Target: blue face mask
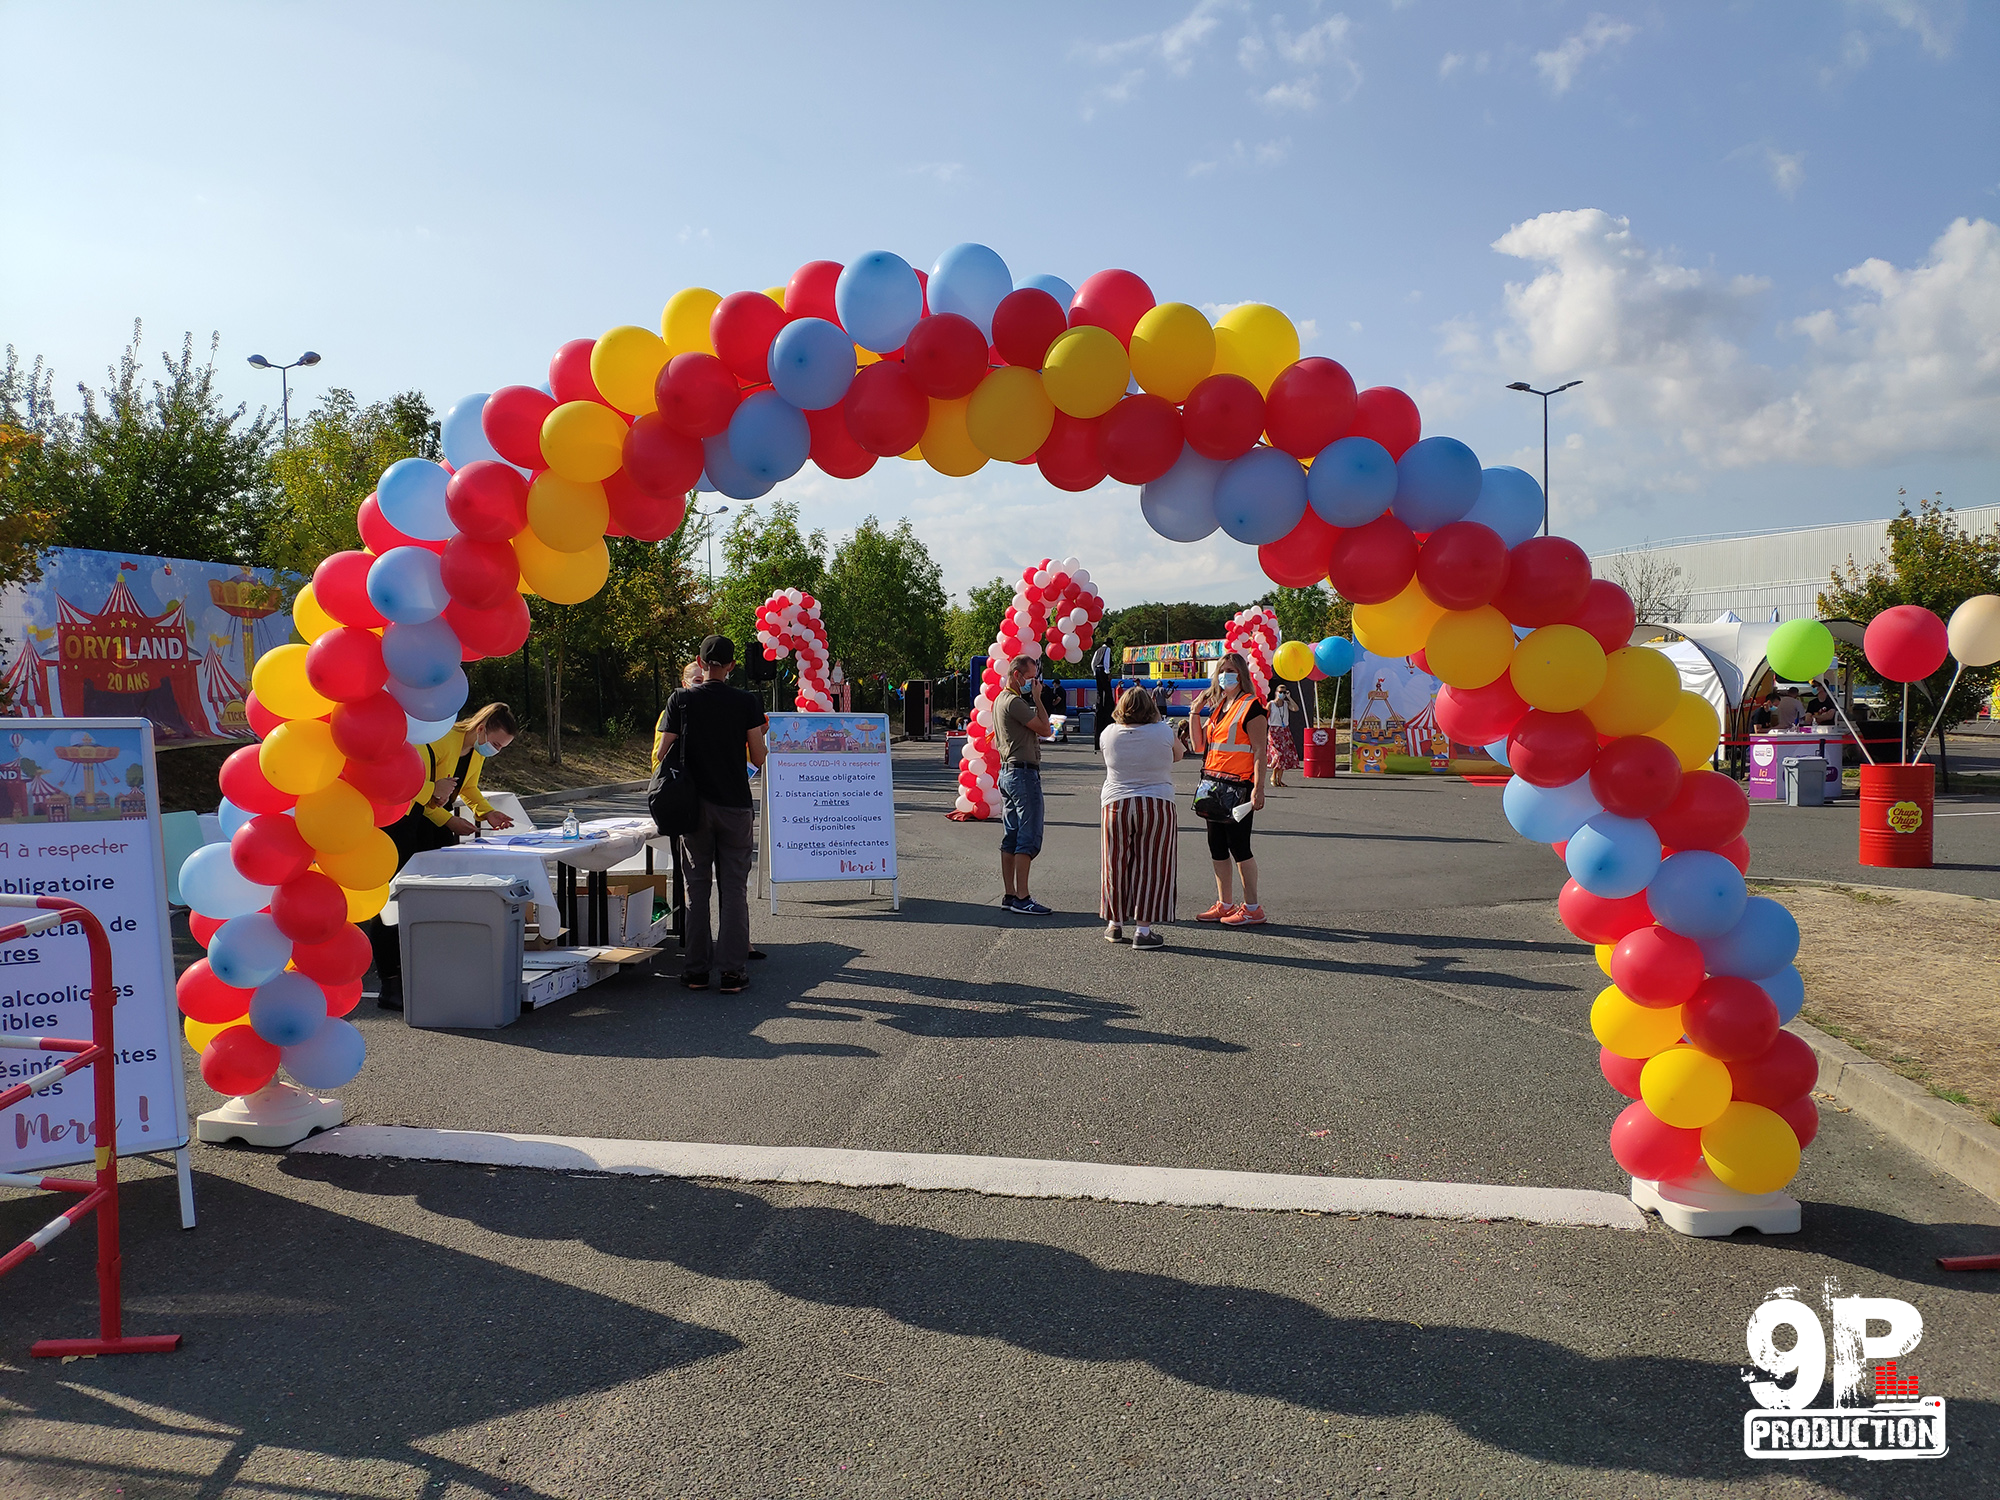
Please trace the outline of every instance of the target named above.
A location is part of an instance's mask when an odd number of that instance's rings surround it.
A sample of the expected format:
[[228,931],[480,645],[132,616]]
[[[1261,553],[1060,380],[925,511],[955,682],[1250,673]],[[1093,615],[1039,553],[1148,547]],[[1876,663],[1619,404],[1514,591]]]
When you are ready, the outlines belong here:
[[499,753],[499,747],[489,743],[479,743],[474,747],[477,753],[483,757],[491,757]]
[[1233,672],[1225,672],[1218,675],[1217,684],[1225,690],[1235,688],[1238,684],[1238,675]]

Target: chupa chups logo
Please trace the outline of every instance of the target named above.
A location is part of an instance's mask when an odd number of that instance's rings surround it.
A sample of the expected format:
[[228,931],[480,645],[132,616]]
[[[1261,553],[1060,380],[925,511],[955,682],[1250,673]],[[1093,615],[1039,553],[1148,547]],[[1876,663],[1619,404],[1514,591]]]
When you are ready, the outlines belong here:
[[[1924,1320],[1913,1305],[1898,1299],[1839,1295],[1838,1280],[1826,1279],[1822,1298],[1831,1320],[1832,1404],[1813,1407],[1827,1379],[1828,1329],[1792,1286],[1775,1289],[1749,1318],[1746,1339],[1754,1370],[1742,1374],[1757,1407],[1744,1416],[1744,1452],[1752,1458],[1801,1459],[1850,1456],[1869,1459],[1942,1458],[1948,1450],[1944,1398],[1921,1396],[1919,1375],[1898,1366],[1922,1338]],[[1778,1330],[1790,1330],[1789,1346],[1779,1347]]]
[[1888,827],[1894,832],[1901,834],[1915,833],[1924,823],[1924,815],[1922,809],[1916,802],[1905,800],[1891,805],[1886,811],[1885,818]]

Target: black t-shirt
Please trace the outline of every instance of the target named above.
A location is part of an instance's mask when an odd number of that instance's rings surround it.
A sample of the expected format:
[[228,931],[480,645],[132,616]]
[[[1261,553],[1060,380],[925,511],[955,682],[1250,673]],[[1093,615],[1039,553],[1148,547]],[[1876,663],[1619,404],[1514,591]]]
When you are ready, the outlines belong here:
[[757,696],[719,683],[706,683],[699,687],[674,691],[665,710],[665,731],[678,737],[675,749],[679,749],[698,797],[720,806],[747,808],[752,806],[746,762],[748,733],[767,724],[765,712]]

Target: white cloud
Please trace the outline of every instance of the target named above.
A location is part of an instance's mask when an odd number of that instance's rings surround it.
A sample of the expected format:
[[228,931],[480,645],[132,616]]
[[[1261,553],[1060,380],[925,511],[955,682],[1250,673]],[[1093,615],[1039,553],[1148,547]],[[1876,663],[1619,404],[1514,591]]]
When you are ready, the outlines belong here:
[[1316,107],[1319,98],[1316,91],[1317,74],[1275,85],[1256,94],[1258,101],[1270,108],[1309,111]]
[[1072,57],[1094,66],[1119,68],[1117,80],[1092,90],[1086,97],[1082,112],[1086,122],[1094,117],[1100,105],[1121,105],[1135,97],[1150,68],[1158,66],[1171,77],[1185,77],[1191,72],[1206,41],[1220,24],[1220,12],[1227,8],[1227,0],[1201,0],[1183,18],[1162,30],[1144,33],[1113,42],[1079,44],[1072,49]]
[[1214,156],[1192,160],[1185,173],[1190,178],[1209,175],[1226,168],[1233,170],[1252,168],[1267,169],[1282,163],[1288,155],[1293,144],[1291,137],[1287,136],[1247,146],[1241,138],[1233,141],[1228,149]]
[[908,175],[927,177],[942,185],[949,185],[963,177],[965,165],[959,162],[927,162],[913,165],[907,169]]
[[1637,35],[1638,28],[1630,23],[1608,17],[1600,13],[1591,15],[1582,30],[1563,41],[1557,48],[1537,53],[1533,61],[1554,94],[1561,95],[1571,87],[1587,59],[1612,48],[1621,47]]
[[1940,60],[1951,56],[1958,31],[1964,20],[1964,6],[1960,3],[1928,3],[1924,0],[1863,0],[1861,8],[1876,12],[1900,28],[1915,34],[1924,50]]
[[1447,53],[1440,61],[1438,72],[1441,79],[1448,79],[1468,62],[1467,54],[1460,53]]
[[1252,96],[1267,107],[1309,111],[1319,106],[1321,69],[1330,67],[1345,75],[1346,85],[1340,90],[1343,100],[1352,98],[1362,81],[1362,70],[1349,47],[1351,24],[1345,14],[1335,14],[1294,34],[1282,15],[1272,17],[1265,28],[1254,28],[1239,40],[1237,51],[1239,65],[1247,72],[1260,73],[1273,62],[1309,71],[1252,91]]
[[1729,154],[1728,160],[1754,160],[1762,165],[1780,194],[1788,200],[1793,199],[1804,182],[1804,164],[1806,152],[1785,153],[1767,142],[1740,147]]

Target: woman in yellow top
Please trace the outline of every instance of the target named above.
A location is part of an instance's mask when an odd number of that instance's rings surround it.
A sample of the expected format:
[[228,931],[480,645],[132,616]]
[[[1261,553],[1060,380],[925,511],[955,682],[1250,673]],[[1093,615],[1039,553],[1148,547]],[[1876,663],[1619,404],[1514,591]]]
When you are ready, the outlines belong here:
[[[1236,926],[1263,924],[1267,918],[1259,901],[1256,863],[1250,852],[1253,813],[1264,806],[1269,731],[1267,710],[1250,690],[1248,665],[1239,653],[1229,653],[1218,663],[1214,682],[1189,710],[1190,748],[1203,755],[1203,779],[1236,791],[1236,800],[1249,808],[1240,819],[1232,812],[1207,820],[1207,834],[1217,892],[1216,903],[1196,918]],[[1242,880],[1244,900],[1240,905],[1232,902],[1232,861]]]

